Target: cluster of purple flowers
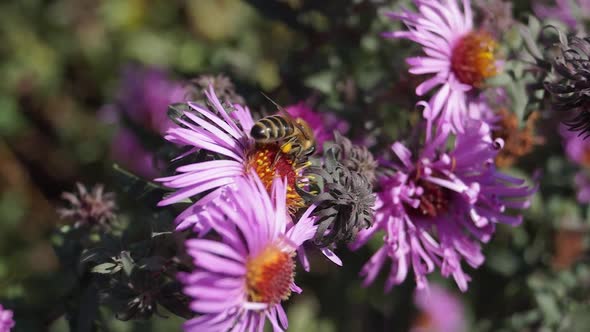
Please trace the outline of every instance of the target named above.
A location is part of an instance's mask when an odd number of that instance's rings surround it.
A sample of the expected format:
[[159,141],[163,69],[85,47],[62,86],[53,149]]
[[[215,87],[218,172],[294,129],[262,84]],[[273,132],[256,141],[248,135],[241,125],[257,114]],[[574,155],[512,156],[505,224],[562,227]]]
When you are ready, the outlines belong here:
[[[438,270],[443,277],[452,277],[461,291],[467,291],[470,279],[463,262],[475,269],[485,261],[480,244],[491,241],[497,224],[519,225],[522,221],[521,211],[527,208],[537,187],[497,169],[495,158],[504,146],[504,140],[494,135],[498,119],[493,106],[481,97],[486,91],[486,80],[501,72],[503,63],[497,56],[497,33],[475,26],[470,0],[415,0],[416,9],[389,13],[389,17],[403,23],[407,29],[384,34],[387,38],[404,38],[419,44],[424,54],[407,59],[410,74],[430,75],[415,91],[418,96],[427,98],[416,105],[422,108],[424,121],[414,129],[420,140],[393,142],[388,153],[379,159],[378,172],[355,169],[342,172],[357,172],[359,183],[368,183],[362,188],[372,188],[377,203],[370,211],[373,215],[349,246],[354,251],[375,237],[383,243],[361,270],[365,285],[372,284],[386,262],[390,262],[386,283],[387,290],[405,281],[412,270],[418,290],[428,290],[428,275]],[[305,177],[304,166],[286,153],[276,144],[260,144],[250,134],[255,121],[248,107],[218,97],[212,85],[204,91],[205,100],[189,103],[177,120],[178,126],[167,126],[165,139],[187,149],[178,159],[198,156],[176,170],[177,174],[155,179],[174,191],[160,202],[161,206],[182,203],[189,203],[176,219],[176,230],[192,232],[186,248],[194,263],[194,271],[179,276],[191,301],[190,308],[199,315],[185,324],[185,331],[262,331],[267,320],[277,332],[287,328],[287,318],[281,303],[302,290],[295,283],[296,255],[306,271],[310,269],[303,245],[327,229],[318,227],[318,218],[314,213],[319,203],[308,200],[302,192],[313,187],[312,179]],[[290,115],[307,121],[319,145],[334,140],[332,129],[347,131],[347,124],[316,112],[303,103],[285,108]],[[324,255],[338,265],[343,264],[327,245],[320,248]],[[316,152],[315,164],[329,163]],[[366,162],[356,160],[353,165],[372,165],[372,157]],[[341,174],[334,170],[331,179]],[[357,188],[342,184],[339,188]]]
[[157,159],[154,153],[143,141],[138,133],[139,130],[147,135],[162,135],[175,124],[168,118],[166,111],[169,104],[186,100],[187,90],[180,82],[172,81],[164,70],[152,68],[145,68],[138,66],[129,66],[124,68],[119,90],[114,103],[106,106],[101,110],[100,115],[104,123],[116,124],[117,129],[111,150],[112,159],[126,168],[143,177],[150,178],[158,175],[163,162]]
[[475,27],[470,0],[465,0],[460,4],[455,0],[427,0],[415,2],[418,11],[407,10],[387,14],[395,20],[401,20],[408,30],[385,33],[386,37],[408,39],[421,45],[424,55],[407,59],[411,74],[431,74],[435,75],[416,87],[416,95],[421,96],[431,92],[432,97],[427,101],[419,101],[426,123],[423,143],[405,146],[403,142],[396,142],[390,147],[396,158],[381,161],[383,168],[393,170],[392,174],[379,178],[375,224],[361,233],[351,247],[356,250],[376,234],[382,234],[383,246],[372,257],[361,272],[367,285],[372,283],[387,260],[392,261],[386,284],[386,290],[404,281],[411,268],[419,289],[428,287],[426,276],[438,268],[444,277],[452,276],[461,290],[466,292],[470,278],[462,269],[462,260],[475,269],[485,261],[479,244],[490,241],[498,223],[517,225],[523,220],[518,211],[528,207],[536,186],[527,186],[524,180],[509,176],[497,170],[494,160],[504,144],[503,139],[494,137],[492,130],[497,119],[489,114],[491,107],[480,97],[485,90],[485,80],[500,72],[502,61],[496,59],[497,42],[493,38],[493,33]]
[[[298,215],[292,213],[305,205],[297,190],[297,179],[302,174],[293,160],[282,155],[276,145],[258,146],[249,133],[255,122],[249,109],[240,105],[220,102],[212,86],[205,93],[207,104],[188,102],[189,108],[178,121],[180,126],[167,130],[166,139],[189,149],[181,158],[198,151],[208,153],[212,158],[178,167],[176,175],[155,179],[176,191],[160,202],[161,206],[181,202],[189,198],[200,197],[177,217],[177,230],[191,229],[198,237],[187,241],[187,251],[193,257],[194,271],[179,277],[186,286],[185,293],[192,298],[191,308],[201,315],[185,324],[186,331],[262,330],[267,318],[275,330],[280,331],[287,328],[287,318],[281,304],[293,292],[298,293],[302,291],[294,282],[295,256],[299,257],[304,269],[310,270],[303,244],[314,237],[317,227],[315,217],[311,215],[316,206],[311,205]],[[342,264],[329,248],[321,248],[324,255],[337,264]],[[211,235],[219,241],[210,240]]]

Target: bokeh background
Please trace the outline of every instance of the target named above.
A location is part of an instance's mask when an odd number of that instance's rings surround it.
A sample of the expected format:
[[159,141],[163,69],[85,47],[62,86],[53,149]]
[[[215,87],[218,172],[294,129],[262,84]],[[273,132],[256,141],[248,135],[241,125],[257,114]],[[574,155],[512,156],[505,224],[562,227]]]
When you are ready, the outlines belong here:
[[[378,34],[394,26],[381,15],[381,9],[399,7],[399,2],[372,0],[186,0],[21,0],[0,2],[0,220],[0,297],[6,306],[15,310],[18,331],[69,331],[63,307],[71,299],[72,277],[66,274],[53,248],[55,228],[61,223],[54,209],[61,204],[60,193],[73,190],[76,181],[87,184],[104,183],[107,189],[124,196],[112,165],[114,126],[102,118],[104,108],[113,102],[121,85],[123,71],[130,65],[153,67],[166,71],[171,79],[182,81],[207,74],[224,74],[233,80],[237,90],[255,112],[273,109],[259,92],[264,91],[283,105],[311,99],[320,108],[355,124],[348,134],[356,139],[384,136],[398,139],[418,117],[412,110],[416,100],[412,98],[416,78],[408,75],[403,60],[412,49],[409,43],[384,41]],[[541,190],[522,228],[500,227],[493,243],[486,247],[487,262],[479,271],[472,271],[473,281],[467,294],[460,294],[454,285],[444,280],[435,280],[460,299],[463,319],[469,331],[492,330],[521,331],[584,330],[590,323],[588,290],[590,281],[586,253],[588,224],[586,206],[576,202],[572,179],[576,169],[566,161],[555,123],[547,120],[538,130],[544,144],[510,171],[530,176],[539,169],[545,174]],[[370,251],[340,252],[346,265],[339,270],[316,257],[311,274],[300,273],[304,295],[294,297],[288,307],[291,331],[407,331],[411,326],[428,325],[428,320],[414,304],[412,280],[384,295],[380,281],[368,288],[361,288],[358,272]],[[104,331],[177,331],[183,319],[154,317],[145,321],[120,322],[107,309],[103,308],[101,327]],[[531,4],[526,1],[513,2],[512,15],[523,18]],[[148,208],[122,202],[122,209]]]

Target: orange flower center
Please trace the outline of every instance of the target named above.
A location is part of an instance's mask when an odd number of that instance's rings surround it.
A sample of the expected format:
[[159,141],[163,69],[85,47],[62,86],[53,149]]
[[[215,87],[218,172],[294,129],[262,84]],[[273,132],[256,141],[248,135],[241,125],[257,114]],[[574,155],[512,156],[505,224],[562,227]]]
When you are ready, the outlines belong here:
[[291,285],[294,279],[294,268],[295,270],[294,254],[281,251],[276,245],[270,245],[254,258],[249,259],[246,266],[247,268],[246,280],[249,299],[254,302],[262,302],[272,304],[276,304],[284,300],[288,299],[291,293]]
[[497,49],[497,43],[488,32],[479,31],[481,32],[471,32],[459,39],[453,49],[451,57],[451,67],[453,72],[461,83],[468,84],[475,87],[480,87],[486,79],[497,74],[495,54]]
[[287,178],[287,206],[290,212],[294,213],[300,208],[304,206],[303,198],[297,193],[296,188],[299,172],[297,169],[293,158],[280,152],[279,146],[275,144],[267,144],[263,145],[259,145],[249,159],[249,165],[253,168],[260,178],[268,191],[270,191],[274,178],[278,176],[282,179]]

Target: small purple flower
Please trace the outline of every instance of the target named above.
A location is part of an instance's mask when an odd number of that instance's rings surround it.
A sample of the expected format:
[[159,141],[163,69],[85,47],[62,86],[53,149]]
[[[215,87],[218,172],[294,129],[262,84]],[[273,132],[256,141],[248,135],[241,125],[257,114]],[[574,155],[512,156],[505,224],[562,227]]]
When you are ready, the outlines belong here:
[[577,198],[578,202],[583,203],[590,203],[590,177],[586,171],[579,171],[574,178],[574,183],[576,187],[577,191]]
[[187,92],[181,83],[170,80],[164,70],[152,68],[145,68],[138,66],[129,66],[124,69],[122,82],[117,98],[117,107],[121,109],[132,121],[141,126],[156,133],[164,134],[166,130],[175,124],[167,117],[168,105],[174,103],[184,101]]
[[563,139],[563,143],[566,155],[572,162],[580,166],[586,167],[590,167],[590,140],[584,139],[584,135],[582,135],[578,132],[571,131],[564,125],[560,125],[559,131]]
[[416,290],[414,294],[414,302],[420,313],[411,328],[410,332],[462,332],[466,330],[466,322],[464,308],[459,298],[448,290],[436,285],[432,285],[428,290]]
[[417,96],[423,96],[434,88],[439,87],[430,100],[431,107],[424,110],[423,115],[428,122],[428,127],[437,119],[442,122],[451,123],[453,131],[463,131],[463,123],[468,116],[467,103],[470,92],[483,86],[484,81],[497,73],[499,63],[494,56],[498,44],[489,33],[474,28],[471,4],[470,0],[463,0],[461,9],[457,0],[414,0],[418,12],[407,10],[399,12],[391,12],[387,14],[392,19],[401,21],[407,26],[408,31],[396,31],[383,34],[387,38],[404,38],[422,45],[425,56],[411,57],[406,60],[410,66],[409,73],[419,75],[427,74],[434,75],[422,83],[416,89]]
[[590,0],[555,0],[555,6],[550,6],[542,4],[538,2],[533,3],[533,10],[537,17],[544,19],[555,19],[564,23],[572,29],[576,29],[579,18],[586,18],[590,17]]
[[383,245],[362,269],[365,285],[372,283],[386,261],[391,259],[391,268],[386,284],[386,291],[404,281],[412,267],[418,289],[427,287],[426,276],[438,267],[444,277],[452,276],[461,290],[465,291],[470,278],[462,269],[462,261],[475,268],[481,265],[484,259],[479,242],[489,242],[498,222],[516,226],[521,223],[523,217],[506,212],[510,209],[523,209],[529,206],[529,199],[536,189],[527,187],[525,181],[497,172],[493,160],[503,144],[502,139],[492,140],[489,126],[482,122],[472,121],[466,124],[465,132],[457,135],[453,149],[446,149],[451,129],[450,124],[443,124],[431,139],[427,139],[417,155],[413,153],[399,141],[392,145],[392,150],[401,163],[384,162],[395,171],[393,175],[381,178],[378,185],[375,223],[371,228],[361,231],[352,248],[356,249],[363,245],[380,230],[385,232]]
[[304,102],[300,102],[300,103],[285,107],[285,111],[294,118],[300,118],[306,121],[313,131],[319,152],[322,152],[324,142],[334,140],[333,132],[337,131],[343,134],[347,132],[349,128],[348,124],[344,120],[338,119],[336,115],[331,113],[321,113],[314,110]]
[[163,168],[162,161],[157,159],[153,152],[149,151],[132,131],[132,130],[125,128],[120,128],[113,138],[111,145],[111,158],[125,168],[140,176],[147,178],[152,178],[160,174],[160,170]]
[[577,132],[570,131],[565,125],[560,125],[559,131],[563,139],[563,143],[566,155],[570,161],[583,168],[577,172],[574,178],[574,183],[577,190],[577,198],[579,203],[590,203],[590,178],[587,171],[590,167],[590,140],[586,139]]
[[184,323],[184,330],[189,332],[204,331],[263,331],[266,320],[270,321],[274,331],[284,331],[288,326],[288,320],[281,303],[289,298],[292,292],[301,293],[302,289],[294,283],[295,259],[296,254],[304,256],[302,244],[314,236],[317,228],[314,224],[315,219],[309,215],[315,207],[308,208],[294,224],[289,217],[286,204],[287,184],[279,179],[274,179],[270,195],[258,177],[254,176],[250,178],[238,178],[232,186],[226,186],[221,194],[222,198],[207,207],[211,216],[210,225],[221,241],[215,241],[203,238],[191,239],[186,242],[188,254],[193,258],[195,270],[190,273],[181,274],[179,278],[185,284],[184,293],[192,298],[190,308],[201,315]]
[[13,326],[14,328],[15,323],[13,319],[13,313],[11,310],[5,309],[0,303],[0,332],[10,332]]
[[196,103],[188,102],[190,110],[185,112],[179,121],[184,127],[170,128],[165,137],[169,141],[194,148],[181,157],[199,151],[217,155],[214,160],[202,161],[182,166],[177,169],[177,175],[155,179],[167,186],[179,190],[159,202],[160,206],[176,203],[199,195],[206,194],[177,217],[177,229],[181,230],[191,227],[198,232],[206,232],[208,228],[205,220],[209,217],[203,206],[217,198],[223,187],[233,184],[237,179],[254,175],[262,180],[266,188],[270,189],[274,177],[287,178],[287,204],[291,212],[304,206],[304,202],[296,190],[296,180],[300,171],[291,159],[283,155],[275,156],[280,153],[278,145],[256,145],[250,134],[254,121],[248,108],[234,103],[229,113],[221,103],[211,87],[205,93],[210,105],[210,110]]

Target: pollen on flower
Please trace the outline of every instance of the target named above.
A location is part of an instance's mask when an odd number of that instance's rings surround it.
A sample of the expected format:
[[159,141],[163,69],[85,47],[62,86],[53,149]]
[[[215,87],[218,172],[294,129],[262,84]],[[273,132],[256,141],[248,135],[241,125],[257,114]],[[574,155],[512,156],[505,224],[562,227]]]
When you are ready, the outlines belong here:
[[255,171],[261,179],[267,190],[270,190],[274,177],[287,178],[287,206],[290,212],[295,212],[300,208],[304,206],[304,199],[297,193],[296,188],[299,172],[293,158],[280,152],[280,147],[276,144],[265,144],[257,146],[256,150],[251,154],[249,164]]
[[475,87],[480,87],[486,79],[497,74],[496,60],[495,55],[497,48],[497,43],[489,33],[481,31],[474,31],[464,36],[458,40],[453,48],[451,58],[451,69],[461,83],[468,84]]
[[428,217],[433,218],[445,213],[448,209],[451,198],[451,191],[448,189],[432,183],[423,179],[419,176],[419,172],[413,172],[411,178],[415,179],[415,182],[418,187],[422,188],[423,192],[418,198],[420,203],[417,208],[408,205],[404,205],[408,214],[418,217]]
[[294,254],[283,251],[275,245],[270,245],[255,257],[249,259],[247,263],[247,268],[246,283],[249,300],[256,302],[262,302],[272,304],[276,304],[284,300],[288,299],[291,293],[291,285],[294,279],[294,268],[295,270]]

